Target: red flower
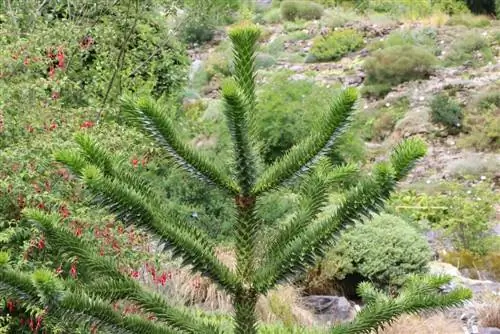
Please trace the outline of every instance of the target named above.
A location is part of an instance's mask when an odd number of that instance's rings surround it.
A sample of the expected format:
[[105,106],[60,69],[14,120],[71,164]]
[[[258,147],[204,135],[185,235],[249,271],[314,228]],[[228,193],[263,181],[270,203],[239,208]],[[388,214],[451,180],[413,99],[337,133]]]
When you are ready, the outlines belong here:
[[63,272],[61,264],[56,270],[55,273],[56,271],[56,275],[58,275],[62,273]]
[[10,299],[8,300],[6,305],[9,312],[12,313],[15,309],[15,303],[11,300]]
[[60,215],[64,218],[68,218],[66,217],[70,216],[70,212],[65,205],[64,205],[60,207],[59,211]]
[[28,66],[30,62],[29,58],[27,57],[26,57],[23,62],[25,66]]
[[75,279],[77,278],[77,271],[76,264],[74,261],[71,265],[70,271],[70,275]]
[[56,123],[51,123],[49,127],[49,131],[56,129],[58,126]]
[[51,190],[51,186],[50,182],[46,180],[44,183],[46,190],[46,191],[50,192]]
[[75,235],[78,237],[80,237],[82,234],[82,229],[81,227],[77,227],[75,231]]
[[52,65],[49,69],[49,78],[53,79],[52,78],[54,77],[55,73],[55,69]]
[[59,68],[63,68],[64,66],[64,61],[65,57],[62,48],[59,48],[58,51],[57,56],[58,62],[58,66]]
[[38,242],[38,249],[44,249],[45,247],[45,242],[43,238],[41,238]]
[[44,208],[45,210],[45,204],[42,202],[37,205],[38,208],[43,210]]
[[136,168],[139,162],[139,160],[137,159],[132,159],[132,164],[134,168]]
[[134,278],[139,278],[139,272],[137,271],[132,271],[131,276]]
[[161,276],[158,278],[157,283],[162,284],[160,285],[165,286],[167,279],[167,275],[164,271]]
[[90,128],[94,126],[94,123],[91,121],[85,121],[85,123],[84,121],[80,127],[81,128]]

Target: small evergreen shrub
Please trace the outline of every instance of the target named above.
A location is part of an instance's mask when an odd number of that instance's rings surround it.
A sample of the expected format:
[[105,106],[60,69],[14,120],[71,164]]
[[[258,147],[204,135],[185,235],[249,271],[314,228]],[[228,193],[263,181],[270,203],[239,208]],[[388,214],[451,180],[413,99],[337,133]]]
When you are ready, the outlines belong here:
[[[436,57],[425,49],[409,45],[391,47],[377,51],[369,58],[364,62],[364,69],[366,74],[364,94],[370,95],[383,96],[389,91],[389,87],[392,87],[407,81],[426,79],[433,73],[437,61]],[[374,84],[377,90],[371,90]]]
[[[323,110],[328,107],[326,102],[338,91],[318,85],[311,81],[305,80],[289,81],[290,72],[279,72],[266,84],[258,92],[258,97],[260,104],[260,110],[254,117],[256,137],[260,139],[259,152],[265,163],[272,163],[282,156],[289,149],[298,143],[298,139],[307,134],[309,125],[313,124],[321,115]],[[350,136],[350,130],[340,140],[339,147],[337,151],[342,160],[360,160],[364,157],[363,143],[359,136]]]
[[255,63],[256,69],[265,69],[270,67],[276,64],[276,58],[273,56],[269,54],[264,53],[260,53],[256,55]]
[[297,19],[312,20],[320,19],[323,14],[323,8],[321,5],[311,1],[288,0],[281,3],[281,15],[284,20],[293,21]]
[[373,43],[371,43],[368,47],[369,50],[375,50],[388,48],[390,47],[407,45],[425,48],[426,50],[430,51],[434,54],[436,54],[437,45],[436,44],[437,33],[435,29],[431,28],[425,28],[421,29],[411,29],[405,30],[395,31],[391,33],[385,38],[381,41],[377,41]]
[[448,15],[453,15],[470,13],[470,11],[467,6],[465,2],[461,0],[437,0],[433,1],[433,9],[437,10],[444,13]]
[[397,101],[389,106],[386,106],[372,110],[363,110],[359,112],[355,121],[354,125],[358,130],[364,140],[371,141],[382,141],[388,137],[392,132],[398,120],[400,120],[406,113],[409,107],[409,103],[408,99],[404,98],[398,101]]
[[491,25],[490,19],[485,16],[481,16],[469,14],[462,14],[458,15],[454,15],[448,20],[446,24],[452,26],[462,25],[471,28],[482,28],[487,27]]
[[445,126],[450,134],[456,134],[462,130],[463,126],[463,111],[460,105],[455,101],[445,94],[437,94],[433,99],[430,104],[431,110],[431,120],[435,123]]
[[[485,62],[493,58],[492,52],[486,39],[476,33],[471,32],[471,33],[466,34],[453,43],[451,51],[446,57],[444,62],[446,66],[454,66],[461,65],[468,61],[474,66],[479,66]],[[480,60],[474,57],[479,52],[482,54],[483,60]]]
[[475,184],[471,187],[454,182],[446,182],[440,184],[438,189],[428,193],[417,192],[413,190],[408,190],[393,196],[389,208],[389,212],[393,212],[420,226],[428,225],[434,230],[439,230],[443,232],[444,241],[451,241],[455,250],[467,250],[479,254],[485,254],[491,246],[488,240],[491,236],[492,220],[495,214],[494,205],[500,200],[500,196],[491,189],[490,182],[483,182]]
[[399,217],[387,214],[377,216],[371,221],[357,225],[341,234],[338,242],[331,251],[327,253],[325,260],[321,263],[323,273],[326,277],[336,280],[342,280],[351,275],[359,275],[364,279],[374,282],[380,287],[387,287],[391,285],[402,285],[409,274],[423,273],[426,269],[427,264],[431,258],[431,250],[426,240],[420,233]]
[[481,94],[467,111],[468,111],[464,118],[464,128],[466,133],[459,142],[460,147],[473,148],[482,151],[496,151],[500,150],[500,93],[495,88],[490,91]]
[[362,35],[353,29],[345,29],[347,30],[334,31],[325,36],[320,36],[313,40],[313,44],[311,49],[311,53],[317,61],[328,61],[337,60],[347,54],[360,48],[364,43]]

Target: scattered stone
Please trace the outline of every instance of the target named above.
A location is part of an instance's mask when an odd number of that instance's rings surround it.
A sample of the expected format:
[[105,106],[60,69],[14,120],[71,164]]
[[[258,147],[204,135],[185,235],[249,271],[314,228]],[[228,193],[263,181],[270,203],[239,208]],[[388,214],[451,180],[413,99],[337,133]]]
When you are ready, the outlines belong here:
[[314,311],[320,322],[329,325],[350,321],[356,316],[356,305],[348,301],[345,297],[333,296],[308,296],[303,298],[303,304],[308,308]]

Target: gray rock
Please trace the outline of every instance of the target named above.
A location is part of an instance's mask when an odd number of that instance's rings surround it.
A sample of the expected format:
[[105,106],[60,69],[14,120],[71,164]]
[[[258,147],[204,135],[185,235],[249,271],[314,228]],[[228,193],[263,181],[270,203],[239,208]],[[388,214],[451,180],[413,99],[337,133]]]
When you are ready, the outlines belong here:
[[355,304],[348,301],[345,297],[333,296],[308,296],[303,299],[303,304],[308,308],[314,311],[319,321],[326,324],[332,324],[344,322],[352,320],[356,314],[356,309]]

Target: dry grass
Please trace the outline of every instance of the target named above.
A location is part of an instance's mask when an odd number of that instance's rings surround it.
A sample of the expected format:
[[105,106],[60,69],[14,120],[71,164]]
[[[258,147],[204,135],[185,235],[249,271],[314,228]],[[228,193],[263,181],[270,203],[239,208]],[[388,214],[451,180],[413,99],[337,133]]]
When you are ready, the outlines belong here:
[[[171,276],[164,286],[153,283],[148,275],[144,271],[140,278],[145,284],[163,294],[174,304],[188,306],[195,306],[208,312],[215,311],[225,313],[232,313],[231,297],[220,290],[208,279],[203,277],[198,274],[193,274],[185,268],[182,268],[174,263],[170,263],[168,268],[164,268],[164,272],[169,272]],[[273,323],[278,321],[282,322],[285,326],[300,325],[305,325],[309,326],[314,325],[314,317],[312,313],[300,305],[300,291],[292,285],[284,285],[278,287],[267,295],[260,298],[257,305],[257,314],[261,321],[265,323]],[[219,248],[216,252],[218,259],[230,268],[235,269],[236,264],[234,250],[225,248]]]
[[476,306],[479,322],[482,327],[491,327],[500,328],[500,295],[492,295],[484,301],[480,305]]
[[436,12],[429,16],[421,19],[419,21],[423,24],[427,26],[434,27],[441,27],[445,25],[449,21],[450,17],[450,16],[444,13],[440,12]]
[[421,316],[403,316],[391,326],[383,330],[378,332],[378,334],[463,334],[460,320],[446,318],[443,314],[437,314],[429,317]]

